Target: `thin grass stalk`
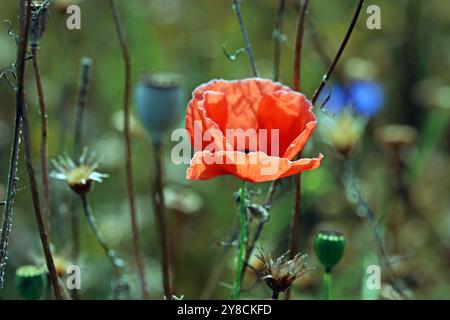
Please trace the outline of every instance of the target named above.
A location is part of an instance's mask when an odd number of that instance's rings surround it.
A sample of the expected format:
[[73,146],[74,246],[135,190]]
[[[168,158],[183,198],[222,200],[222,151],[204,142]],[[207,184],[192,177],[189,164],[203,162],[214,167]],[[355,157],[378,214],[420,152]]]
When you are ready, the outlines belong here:
[[134,249],[136,263],[140,280],[142,295],[143,299],[149,299],[146,283],[144,262],[143,262],[137,217],[135,199],[133,172],[132,161],[132,151],[130,127],[130,108],[131,74],[131,59],[125,33],[121,24],[116,2],[113,0],[109,1],[112,12],[114,22],[119,40],[124,62],[125,68],[124,106],[123,104],[124,116],[124,129],[125,151],[125,163],[128,195],[130,208],[131,226]]
[[171,256],[170,244],[167,233],[167,227],[165,213],[165,206],[163,186],[162,147],[161,145],[155,145],[154,147],[155,175],[153,189],[154,196],[153,199],[154,212],[158,235],[161,248],[163,281],[163,286],[165,298],[169,300],[172,299],[173,295],[170,272]]
[[276,20],[276,25],[273,34],[275,41],[274,51],[273,74],[273,81],[279,81],[280,75],[281,51],[281,46],[283,38],[283,32],[282,30],[285,12],[286,0],[280,0],[278,8]]
[[[312,19],[307,20],[311,44],[315,52],[325,66],[329,66],[332,62],[330,58],[327,54],[322,43],[327,42],[322,38],[321,38]],[[341,83],[345,83],[345,76],[339,70],[335,70],[334,74],[337,80]]]
[[359,17],[365,0],[359,0],[354,14],[349,27],[339,48],[336,55],[330,65],[327,71],[323,77],[320,83],[313,96],[312,101],[313,105],[315,104],[321,92],[327,83],[334,70],[342,55],[349,41],[357,22]]
[[117,291],[120,285],[120,281],[121,271],[123,264],[122,260],[118,258],[116,252],[112,250],[100,234],[96,221],[91,209],[88,198],[86,194],[82,194],[80,197],[81,202],[83,211],[89,225],[97,241],[103,250],[108,259],[112,266],[115,279],[113,287],[114,287],[114,297],[117,299],[119,295]]
[[[25,149],[25,158],[30,187],[37,224],[40,238],[43,249],[49,276],[56,299],[61,300],[62,298],[61,288],[59,287],[58,278],[55,267],[46,230],[45,225],[40,206],[40,201],[38,187],[32,159],[32,145],[31,141],[30,130],[25,102],[24,84],[26,52],[28,43],[28,38],[31,15],[31,1],[19,1],[20,11],[19,17],[20,31],[19,42],[16,65],[17,66],[16,105],[16,124],[18,124],[13,140],[12,156],[11,160],[16,163],[12,167],[17,166],[19,141],[15,139],[20,139],[20,128],[22,126]],[[6,261],[6,251],[4,251],[2,245],[0,265],[0,277],[3,285],[4,262],[3,259],[3,253]],[[17,167],[10,172],[10,179],[14,180],[11,185],[14,187],[12,192],[13,196],[15,192],[15,184]],[[4,222],[9,223],[8,230],[11,226],[11,220],[5,220]],[[8,193],[6,208],[8,206],[10,191]],[[12,206],[11,209],[11,216],[6,218],[12,219]],[[7,239],[9,235],[6,235],[6,246],[7,244]],[[19,137],[16,137],[16,133],[19,133]],[[3,241],[3,233],[2,235],[2,243]],[[8,189],[10,185],[8,182]]]
[[33,204],[35,214],[40,237],[45,257],[50,280],[56,300],[62,300],[63,298],[52,254],[51,252],[49,239],[40,205],[40,199],[35,171],[33,166],[32,153],[32,147],[29,124],[26,107],[23,106],[22,114],[23,128],[23,134],[25,149],[25,154],[26,164],[29,181]]
[[35,76],[35,80],[39,103],[41,126],[41,134],[40,155],[41,171],[44,200],[44,213],[46,228],[49,235],[51,234],[51,189],[48,165],[47,147],[48,127],[48,122],[46,106],[44,92],[42,82],[38,56],[39,50],[38,44],[34,43],[31,46],[32,59]]
[[259,75],[252,49],[251,44],[249,40],[248,34],[243,20],[240,8],[239,0],[233,0],[233,8],[236,14],[245,45],[245,49],[246,51],[251,65],[253,76],[258,77]]
[[359,212],[363,212],[367,220],[369,226],[373,234],[374,240],[376,247],[378,259],[387,272],[385,273],[389,282],[395,291],[404,299],[411,299],[405,292],[407,290],[407,286],[403,281],[396,273],[392,267],[385,249],[383,238],[379,229],[375,213],[371,209],[363,195],[355,174],[353,163],[348,157],[344,161],[344,172],[346,180],[346,192],[353,195],[356,199],[355,204],[356,208]]
[[[302,54],[304,34],[305,26],[306,14],[310,0],[304,0],[300,6],[297,25],[297,32],[295,46],[294,65],[293,88],[296,91],[300,91],[301,87],[301,70]],[[302,207],[301,182],[301,172],[294,177],[295,182],[294,189],[294,194],[295,198],[293,219],[291,226],[289,250],[289,254],[290,260],[294,258],[298,250],[298,244],[300,223],[301,219]],[[286,293],[285,298],[289,301],[291,292],[290,287]],[[301,158],[301,153],[297,156]]]

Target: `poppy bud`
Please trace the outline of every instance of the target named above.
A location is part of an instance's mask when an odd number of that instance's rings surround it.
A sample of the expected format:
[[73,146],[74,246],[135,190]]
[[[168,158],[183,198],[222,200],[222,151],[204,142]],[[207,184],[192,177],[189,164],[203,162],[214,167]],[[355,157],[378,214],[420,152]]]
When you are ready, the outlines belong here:
[[33,45],[37,44],[45,32],[47,28],[48,21],[49,15],[48,7],[49,3],[48,1],[44,1],[36,0],[31,3],[31,9],[32,15],[30,25],[30,31],[29,33],[30,41]]
[[317,234],[314,244],[315,251],[320,261],[325,268],[325,270],[328,274],[334,266],[338,264],[342,257],[344,252],[345,244],[345,236],[341,233],[330,231],[322,231]]
[[163,134],[174,125],[181,111],[183,105],[184,91],[180,83],[180,77],[175,75],[156,75],[145,74],[141,78],[137,86],[135,94],[138,114],[142,123],[151,134],[154,144],[158,145],[162,142]]
[[31,265],[26,265],[21,267],[16,270],[15,281],[16,287],[19,294],[23,299],[30,300],[36,300],[40,298],[43,294],[47,286],[47,277],[45,269]]

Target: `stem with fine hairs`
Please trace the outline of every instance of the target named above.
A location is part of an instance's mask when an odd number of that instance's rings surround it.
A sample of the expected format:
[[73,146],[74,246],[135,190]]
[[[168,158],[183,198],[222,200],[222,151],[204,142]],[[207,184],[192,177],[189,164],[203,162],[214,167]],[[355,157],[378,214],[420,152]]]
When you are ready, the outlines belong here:
[[282,30],[285,11],[285,6],[286,0],[280,0],[276,20],[276,24],[275,28],[273,32],[273,36],[275,40],[274,54],[273,71],[273,81],[279,81],[280,66],[281,56],[281,46],[283,34],[282,35]]
[[245,48],[251,65],[253,76],[258,77],[259,75],[254,57],[253,52],[251,45],[245,25],[241,14],[239,0],[233,0],[233,8],[236,14],[245,45]]
[[32,59],[35,76],[36,86],[39,102],[41,125],[41,135],[40,154],[41,170],[44,199],[44,215],[46,222],[46,226],[48,234],[51,235],[51,189],[48,168],[47,146],[48,126],[47,113],[43,87],[42,84],[41,75],[38,57],[39,47],[37,43],[32,43],[31,46]]
[[4,285],[4,280],[7,257],[7,253],[12,225],[13,215],[13,208],[15,196],[17,189],[16,183],[17,181],[17,169],[19,154],[21,129],[22,125],[22,113],[25,105],[24,86],[25,62],[31,14],[30,0],[19,0],[19,21],[20,33],[18,43],[16,65],[16,76],[17,82],[15,87],[16,99],[16,105],[14,127],[10,158],[6,197],[4,208],[3,221],[0,238],[0,290]]
[[[293,89],[296,91],[300,91],[301,85],[301,69],[302,53],[304,34],[306,15],[309,3],[309,0],[304,0],[300,6],[297,27],[297,33],[295,47]],[[301,172],[294,177],[295,181],[294,192],[295,199],[293,219],[291,227],[289,250],[290,259],[294,258],[298,249],[299,232],[302,208],[301,204],[302,200],[301,193]],[[286,293],[285,297],[288,301],[290,297],[290,288],[289,288]],[[301,158],[301,153],[297,156]]]
[[[251,45],[245,25],[242,16],[240,9],[239,0],[233,0],[233,8],[236,14],[239,24],[241,32],[245,45],[246,50],[252,70],[253,77],[259,77],[259,72],[258,72],[252,49]],[[238,298],[241,284],[243,278],[245,274],[246,267],[249,259],[253,250],[248,251],[248,239],[247,234],[244,238],[245,241],[244,248],[239,248],[243,250],[240,254],[243,252],[242,261],[242,267],[235,272],[240,272],[239,275],[236,273],[236,277],[234,285],[233,293],[233,297]],[[243,226],[241,220],[241,237],[242,235],[242,228],[246,229],[245,230],[245,235],[247,232],[247,226]],[[264,226],[260,226],[259,229],[262,229],[258,233],[258,237]],[[236,286],[239,285],[239,289],[236,293]],[[256,244],[257,237],[254,242]],[[245,224],[246,220],[245,218],[244,222]],[[237,285],[237,281],[240,280]]]
[[155,218],[159,240],[161,248],[163,281],[163,287],[166,299],[171,300],[173,296],[170,273],[170,254],[171,256],[170,244],[167,233],[167,229],[165,213],[165,205],[163,188],[162,165],[162,145],[154,145],[155,175],[153,189],[153,202]]
[[22,116],[23,134],[25,149],[25,154],[26,164],[34,209],[40,237],[45,257],[50,279],[56,300],[62,300],[63,298],[60,286],[59,285],[58,278],[52,254],[51,252],[49,240],[40,206],[40,199],[37,185],[37,181],[33,165],[32,154],[32,148],[29,123],[27,113],[26,106],[23,104]]
[[138,223],[136,210],[134,186],[132,160],[132,150],[130,128],[130,108],[131,74],[131,60],[128,45],[126,39],[125,33],[121,24],[116,2],[113,0],[109,0],[114,21],[122,52],[125,68],[124,106],[124,129],[125,151],[125,163],[127,183],[127,189],[130,207],[131,225],[134,249],[135,257],[141,284],[142,297],[145,301],[149,298],[146,283],[144,263],[142,257],[142,253],[139,235]]
[[339,48],[335,57],[331,63],[327,71],[323,77],[311,100],[313,105],[315,104],[321,92],[325,86],[330,77],[334,70],[347,45],[352,34],[359,16],[363,5],[365,0],[359,0],[358,4],[352,19],[349,27]]
[[233,299],[237,300],[239,297],[241,289],[241,282],[243,274],[244,264],[244,260],[246,259],[247,235],[247,227],[246,223],[247,219],[246,214],[245,193],[246,187],[246,181],[242,180],[239,196],[240,201],[239,220],[240,237],[239,238],[238,250],[236,258],[236,274],[234,283],[233,288]]

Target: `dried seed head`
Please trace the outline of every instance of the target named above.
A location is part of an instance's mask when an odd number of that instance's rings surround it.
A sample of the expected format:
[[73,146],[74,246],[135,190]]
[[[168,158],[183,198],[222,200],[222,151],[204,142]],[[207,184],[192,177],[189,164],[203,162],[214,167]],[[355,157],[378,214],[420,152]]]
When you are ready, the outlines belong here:
[[76,193],[80,195],[88,193],[91,189],[94,181],[100,183],[109,175],[100,173],[96,171],[99,161],[95,159],[95,153],[91,153],[88,155],[87,149],[85,149],[77,164],[68,157],[60,157],[57,161],[53,161],[53,165],[58,170],[50,174],[53,178],[66,181],[70,188]]
[[307,256],[299,253],[291,260],[288,259],[288,252],[287,252],[275,260],[273,260],[270,254],[266,255],[261,248],[257,257],[263,264],[263,269],[261,275],[271,289],[275,292],[279,293],[287,290],[297,278],[299,278],[312,269],[308,268],[307,264],[305,260]]
[[36,46],[37,44],[45,32],[47,28],[49,16],[49,12],[48,8],[49,4],[49,1],[36,0],[31,3],[31,12],[32,14],[30,26],[30,31],[29,35],[31,44]]
[[70,263],[67,259],[62,256],[59,256],[55,255],[54,258],[54,262],[57,275],[61,278],[65,276],[66,274],[67,269],[70,264]]
[[403,147],[413,146],[417,139],[418,134],[417,129],[411,126],[395,124],[391,124],[377,128],[375,132],[375,137],[377,141],[381,144],[394,149],[399,149]]
[[67,8],[71,5],[76,4],[80,1],[76,0],[54,0],[53,3],[54,7],[55,7],[57,12],[61,14],[66,15],[67,13]]

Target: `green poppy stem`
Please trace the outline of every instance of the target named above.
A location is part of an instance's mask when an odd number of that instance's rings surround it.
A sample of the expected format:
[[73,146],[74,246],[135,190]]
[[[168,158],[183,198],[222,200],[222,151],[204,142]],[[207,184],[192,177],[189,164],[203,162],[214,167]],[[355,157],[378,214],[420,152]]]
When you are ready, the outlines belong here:
[[237,300],[239,297],[241,285],[242,271],[244,267],[244,261],[246,254],[247,233],[246,222],[245,194],[246,186],[246,181],[242,180],[240,191],[240,216],[239,220],[240,230],[239,245],[236,260],[236,275],[233,288],[233,299]]
[[325,271],[323,275],[323,280],[324,298],[326,300],[332,300],[332,278],[331,271]]

